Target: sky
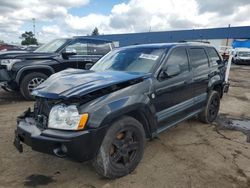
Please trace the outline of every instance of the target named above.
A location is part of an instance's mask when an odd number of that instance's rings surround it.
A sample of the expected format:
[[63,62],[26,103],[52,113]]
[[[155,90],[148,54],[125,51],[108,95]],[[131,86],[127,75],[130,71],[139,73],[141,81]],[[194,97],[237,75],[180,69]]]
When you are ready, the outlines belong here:
[[40,0],[0,0],[0,40],[10,43],[20,43],[20,37],[23,32],[28,31],[33,31],[33,26],[32,19],[35,18],[36,32],[35,30],[36,37],[40,43],[44,43],[56,38],[90,34],[96,26],[101,34],[130,33],[138,32],[159,31],[187,29],[209,28],[218,27],[227,27],[229,23],[232,26],[250,26],[250,0],[186,0],[105,0]]

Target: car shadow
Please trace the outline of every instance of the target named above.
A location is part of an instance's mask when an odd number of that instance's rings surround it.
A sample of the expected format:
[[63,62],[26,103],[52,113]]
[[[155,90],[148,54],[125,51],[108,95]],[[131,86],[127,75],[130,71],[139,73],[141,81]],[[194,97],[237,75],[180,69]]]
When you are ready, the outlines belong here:
[[20,94],[22,93],[16,91],[8,92],[0,88],[0,105],[2,104],[6,104],[14,102],[19,102],[26,101],[24,97]]

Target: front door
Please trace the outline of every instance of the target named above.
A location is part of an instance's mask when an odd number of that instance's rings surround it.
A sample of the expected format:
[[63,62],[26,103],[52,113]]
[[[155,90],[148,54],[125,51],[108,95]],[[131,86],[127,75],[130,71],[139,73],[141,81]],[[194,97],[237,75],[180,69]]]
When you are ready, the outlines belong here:
[[192,78],[193,76],[191,71],[190,71],[188,58],[187,51],[185,47],[179,47],[172,50],[172,51],[165,62],[163,70],[172,65],[179,65],[180,71],[178,74],[171,77],[167,77],[163,79],[155,81],[155,94],[154,105],[156,110],[158,123],[160,129],[169,126],[178,120],[184,117],[190,112],[189,110],[193,104],[194,90],[193,92]]
[[[63,65],[64,63],[65,68],[83,68],[79,66],[79,65],[84,58],[82,58],[87,56],[87,41],[82,39],[75,39],[63,50],[69,54],[63,61]],[[70,54],[71,52],[72,54],[71,56]]]

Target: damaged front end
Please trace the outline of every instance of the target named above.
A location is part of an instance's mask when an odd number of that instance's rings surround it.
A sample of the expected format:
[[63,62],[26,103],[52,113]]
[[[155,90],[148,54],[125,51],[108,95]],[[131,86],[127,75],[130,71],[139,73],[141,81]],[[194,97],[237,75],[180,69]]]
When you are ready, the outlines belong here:
[[88,130],[75,131],[55,129],[48,128],[48,118],[49,110],[48,112],[45,105],[42,109],[40,105],[39,109],[35,109],[33,113],[30,108],[17,118],[17,127],[15,131],[14,145],[19,152],[23,152],[23,144],[30,146],[32,150],[52,155],[63,158],[68,158],[80,162],[92,159],[95,155],[100,145],[105,133],[105,127],[96,129]]
[[[73,71],[61,73],[60,79],[57,75],[47,80],[34,91],[36,98],[33,112],[30,108],[17,118],[17,127],[15,131],[14,145],[19,152],[23,152],[23,143],[31,147],[33,150],[61,157],[66,157],[78,161],[85,161],[93,158],[99,149],[101,143],[106,131],[106,126],[91,128],[91,122],[88,121],[88,109],[82,113],[80,110],[80,106],[88,102],[103,96],[108,95],[122,89],[141,82],[149,75],[145,75],[124,73],[102,74],[84,71],[79,71],[84,74],[80,74],[78,69],[76,74],[68,74]],[[68,109],[72,115],[68,115]],[[71,80],[77,80],[74,82]],[[79,130],[79,125],[81,126]]]
[[[23,133],[18,132],[18,129],[16,129],[15,132],[14,143],[13,143],[17,150],[21,153],[23,152],[23,145],[20,143],[25,141],[24,140],[25,134]],[[23,113],[23,114],[17,117],[17,124],[18,124],[24,119],[29,118],[33,123],[31,124],[34,124],[33,120],[35,119],[32,118],[34,114],[34,113],[30,111],[32,110],[29,108],[24,112]],[[26,139],[26,143],[29,143],[28,139],[27,141]]]
[[51,101],[47,99],[39,98],[37,98],[34,105],[34,110],[32,111],[30,107],[19,116],[17,118],[17,124],[19,125],[15,132],[14,146],[16,147],[19,152],[23,152],[23,147],[21,143],[22,142],[26,143],[27,145],[31,146],[31,138],[30,140],[31,135],[22,129],[20,129],[21,126],[22,128],[24,124],[27,124],[26,128],[27,127],[32,128],[34,132],[38,132],[46,129],[48,124],[48,120],[50,111],[53,105],[56,104],[56,101]]

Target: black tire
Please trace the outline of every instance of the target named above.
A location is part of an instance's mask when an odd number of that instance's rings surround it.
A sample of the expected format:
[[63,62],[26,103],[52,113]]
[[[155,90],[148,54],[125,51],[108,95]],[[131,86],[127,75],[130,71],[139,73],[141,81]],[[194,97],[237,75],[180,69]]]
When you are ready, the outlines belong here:
[[107,178],[112,179],[121,177],[126,175],[132,172],[137,166],[142,158],[144,152],[144,148],[146,139],[144,129],[141,123],[135,119],[131,117],[127,116],[123,116],[123,117],[113,123],[107,132],[97,155],[93,161],[93,166],[98,174]]
[[208,98],[205,109],[198,115],[200,121],[204,123],[212,123],[217,117],[219,111],[220,105],[220,94],[216,91],[213,90],[209,95]]
[[49,77],[45,74],[39,72],[35,72],[25,75],[24,77],[21,81],[20,88],[21,94],[26,98],[24,99],[30,100],[34,100],[34,96],[31,95],[32,88],[31,87],[31,83],[33,87],[33,88],[38,86],[40,84]]

